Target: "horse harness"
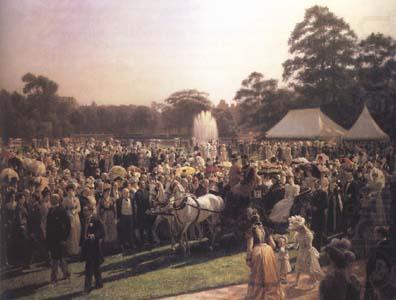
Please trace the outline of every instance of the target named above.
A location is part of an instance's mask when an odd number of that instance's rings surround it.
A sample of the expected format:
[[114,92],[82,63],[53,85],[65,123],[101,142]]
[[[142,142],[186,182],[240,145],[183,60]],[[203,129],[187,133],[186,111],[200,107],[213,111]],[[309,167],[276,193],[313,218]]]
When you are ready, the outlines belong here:
[[[170,212],[158,211],[150,211],[150,214],[154,216],[162,215],[165,216],[174,216],[174,214]],[[161,209],[167,207],[169,203],[167,202],[164,203],[160,202],[159,203],[158,207]]]
[[[175,216],[178,223],[181,224],[181,222],[178,216],[177,211],[180,210],[184,209],[187,206],[189,206],[198,210],[197,216],[196,216],[194,220],[191,224],[195,224],[197,221],[200,215],[201,211],[205,211],[213,213],[221,213],[221,211],[216,211],[204,208],[201,207],[198,201],[196,196],[192,194],[185,194],[185,195],[182,201],[179,205],[176,205],[176,203],[173,204],[173,208],[176,210]],[[195,201],[196,206],[188,203],[187,204],[188,198],[189,197]]]

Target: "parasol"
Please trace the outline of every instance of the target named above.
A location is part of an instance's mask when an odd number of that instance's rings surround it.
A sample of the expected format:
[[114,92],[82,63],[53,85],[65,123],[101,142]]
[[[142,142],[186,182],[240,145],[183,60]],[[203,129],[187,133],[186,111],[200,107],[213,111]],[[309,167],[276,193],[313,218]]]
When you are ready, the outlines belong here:
[[231,168],[232,164],[232,163],[228,161],[225,161],[220,164],[219,165],[220,167],[227,168]]
[[176,170],[176,174],[180,176],[181,175],[191,175],[195,174],[196,170],[195,168],[187,166],[183,166],[185,167],[181,167],[177,169]]
[[319,161],[321,159],[323,163],[327,163],[325,162],[329,161],[329,157],[325,154],[323,153],[318,154],[316,155],[316,159],[314,160]]
[[300,164],[309,164],[310,162],[304,157],[298,157],[300,158],[296,158],[292,160],[293,163]]
[[44,154],[48,152],[48,150],[44,148],[40,148],[36,149],[37,152],[41,154]]
[[117,178],[118,177],[125,178],[127,176],[127,172],[124,167],[118,166],[113,166],[110,170],[109,172],[111,180],[113,180]]
[[22,162],[25,169],[35,174],[35,175],[42,176],[46,174],[46,168],[44,163],[40,161],[28,158],[24,158]]
[[127,171],[132,172],[130,173],[141,172],[141,169],[139,167],[132,165],[131,165],[127,167]]
[[0,174],[0,180],[3,181],[6,177],[9,181],[10,180],[13,178],[17,178],[15,179],[19,180],[19,176],[15,170],[11,168],[6,168],[2,170]]

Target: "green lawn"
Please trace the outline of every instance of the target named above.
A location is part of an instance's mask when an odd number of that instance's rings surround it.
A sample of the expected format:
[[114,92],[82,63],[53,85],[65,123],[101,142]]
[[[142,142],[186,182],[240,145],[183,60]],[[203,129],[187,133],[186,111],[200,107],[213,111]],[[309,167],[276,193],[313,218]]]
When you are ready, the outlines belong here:
[[[18,271],[6,273],[2,278],[1,283],[2,299],[101,299],[105,298],[114,299],[149,299],[180,294],[217,287],[247,282],[249,270],[245,262],[245,253],[240,247],[235,245],[230,241],[223,240],[217,250],[213,252],[208,251],[205,242],[201,243],[193,242],[191,256],[185,257],[178,253],[172,253],[169,246],[163,246],[150,250],[126,256],[117,255],[106,257],[105,262],[102,266],[104,283],[104,289],[94,290],[87,296],[82,295],[84,280],[84,264],[79,262],[69,264],[72,275],[71,281],[61,281],[54,287],[49,285],[50,269],[45,267],[35,266],[28,273],[22,273]],[[290,254],[292,264],[295,260],[296,250],[291,250]]]
[[70,282],[63,281],[53,287],[48,284],[50,272],[48,268],[35,266],[30,272],[10,274],[2,278],[2,299],[67,299],[76,298],[101,299],[105,297],[112,299],[149,299],[162,296],[173,295],[215,287],[246,282],[248,274],[248,269],[245,263],[245,253],[236,249],[228,250],[218,250],[210,253],[203,245],[195,245],[192,250],[192,256],[184,258],[179,254],[170,253],[170,246],[165,246],[125,257],[118,255],[108,257],[102,266],[104,283],[104,288],[100,290],[93,290],[88,297],[82,295],[84,276],[83,272],[84,268],[83,263],[73,263],[69,265],[72,272],[72,278]]

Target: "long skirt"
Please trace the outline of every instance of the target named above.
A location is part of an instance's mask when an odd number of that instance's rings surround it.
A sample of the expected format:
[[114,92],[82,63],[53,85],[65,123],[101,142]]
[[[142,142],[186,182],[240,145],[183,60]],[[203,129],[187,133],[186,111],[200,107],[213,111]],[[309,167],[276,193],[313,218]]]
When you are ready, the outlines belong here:
[[104,242],[108,243],[117,241],[117,231],[116,220],[114,212],[111,210],[107,210],[109,211],[104,211],[102,217],[105,233],[105,235]]
[[283,199],[277,203],[276,203],[271,212],[269,217],[272,222],[277,223],[283,223],[288,222],[288,219],[290,215],[290,211],[294,203],[294,200],[285,198],[286,199]]
[[284,293],[281,287],[280,282],[279,275],[278,275],[276,258],[272,249],[269,245],[264,243],[254,246],[251,256],[251,268],[246,299],[249,300],[281,300],[285,299]]
[[80,219],[78,214],[74,214],[74,215],[70,213],[69,215],[71,227],[69,236],[66,242],[66,246],[67,252],[70,255],[78,255],[80,251],[80,245],[79,247],[80,242],[81,232],[81,228]]
[[310,247],[312,248],[306,249],[300,248],[298,252],[297,257],[295,268],[296,272],[303,272],[312,275],[322,276],[324,274],[323,273],[320,266],[319,259],[319,252],[314,247]]

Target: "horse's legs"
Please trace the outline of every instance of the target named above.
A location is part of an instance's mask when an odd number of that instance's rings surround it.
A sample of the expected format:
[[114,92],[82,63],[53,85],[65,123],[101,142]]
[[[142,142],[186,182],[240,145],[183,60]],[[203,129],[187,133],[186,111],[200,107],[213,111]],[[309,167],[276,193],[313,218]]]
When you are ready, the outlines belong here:
[[207,219],[208,224],[210,233],[210,250],[213,250],[214,246],[215,246],[216,238],[218,231],[218,229],[216,228],[219,223],[219,220],[216,218],[217,217],[212,215],[212,216]]
[[202,240],[203,236],[204,238],[202,224],[200,223],[198,224],[196,224],[196,228],[198,229],[198,236],[199,234],[198,239],[201,240]]
[[160,239],[158,237],[157,232],[156,234],[157,230],[157,229],[160,223],[163,219],[163,217],[161,216],[157,216],[155,219],[155,221],[153,225],[151,230],[152,232],[153,238],[155,243],[159,244],[160,243]]
[[168,217],[164,218],[166,219],[169,225],[171,241],[171,247],[172,251],[175,251],[176,249],[176,241],[175,236],[177,233],[177,229],[176,227],[177,225],[174,218],[172,217]]
[[189,254],[189,245],[188,240],[187,231],[191,224],[192,223],[186,223],[188,224],[184,224],[184,226],[182,230],[181,229],[180,240],[180,245],[182,245],[183,253],[184,254]]

